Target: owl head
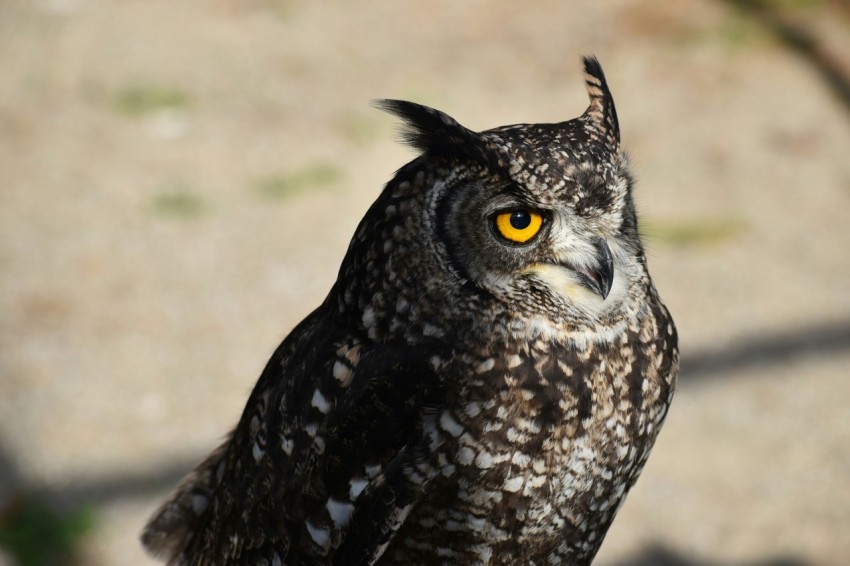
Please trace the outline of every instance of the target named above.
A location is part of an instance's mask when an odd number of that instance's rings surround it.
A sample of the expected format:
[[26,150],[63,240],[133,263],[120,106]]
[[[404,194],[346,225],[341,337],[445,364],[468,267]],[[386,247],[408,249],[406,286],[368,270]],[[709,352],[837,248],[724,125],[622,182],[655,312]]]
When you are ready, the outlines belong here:
[[624,154],[620,151],[620,134],[615,107],[602,70],[596,58],[584,58],[584,73],[591,104],[580,117],[563,122],[547,124],[517,124],[475,133],[442,112],[410,102],[394,100],[379,101],[378,106],[404,119],[403,139],[423,154],[405,169],[424,171],[428,181],[423,183],[422,230],[429,234],[430,249],[450,281],[468,291],[489,297],[526,320],[538,318],[593,323],[622,314],[628,296],[647,278],[631,194],[632,181]]

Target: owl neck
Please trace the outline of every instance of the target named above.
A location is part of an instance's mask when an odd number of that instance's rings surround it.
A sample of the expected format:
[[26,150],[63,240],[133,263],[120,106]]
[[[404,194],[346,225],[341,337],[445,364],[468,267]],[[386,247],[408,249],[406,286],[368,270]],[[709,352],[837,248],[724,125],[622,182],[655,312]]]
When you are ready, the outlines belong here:
[[472,289],[447,287],[435,283],[431,289],[425,280],[412,281],[377,292],[360,292],[358,287],[335,285],[326,302],[341,315],[341,320],[377,342],[402,340],[407,343],[438,342],[451,347],[450,336],[474,336],[480,346],[529,343],[541,340],[579,350],[595,344],[611,344],[627,330],[629,325],[644,319],[650,306],[658,302],[657,295],[647,279],[641,278],[631,284],[629,290],[616,307],[607,311],[604,317],[590,317],[577,309],[568,316],[562,316],[517,310],[491,296]]

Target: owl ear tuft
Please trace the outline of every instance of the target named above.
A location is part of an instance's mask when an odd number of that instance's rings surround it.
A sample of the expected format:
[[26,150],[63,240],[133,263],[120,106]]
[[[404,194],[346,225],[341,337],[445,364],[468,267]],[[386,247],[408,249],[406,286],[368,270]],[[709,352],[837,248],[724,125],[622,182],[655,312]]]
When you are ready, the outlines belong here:
[[448,115],[433,108],[402,100],[391,100],[385,99],[376,101],[372,104],[377,108],[390,113],[404,120],[405,125],[401,132],[402,140],[407,144],[424,153],[451,156],[463,156],[481,145],[481,138],[477,133],[464,127]]
[[582,116],[595,125],[603,134],[608,142],[615,148],[619,146],[620,140],[620,133],[616,110],[614,104],[613,98],[609,89],[601,66],[598,60],[594,56],[583,57],[585,85],[590,99],[590,105]]

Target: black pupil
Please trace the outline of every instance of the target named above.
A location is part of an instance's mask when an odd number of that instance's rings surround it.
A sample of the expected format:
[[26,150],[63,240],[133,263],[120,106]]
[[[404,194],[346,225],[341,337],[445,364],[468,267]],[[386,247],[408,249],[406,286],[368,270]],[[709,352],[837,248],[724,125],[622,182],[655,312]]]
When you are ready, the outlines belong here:
[[511,213],[510,223],[513,228],[518,230],[522,230],[526,228],[530,225],[531,221],[531,215],[526,211],[515,211]]

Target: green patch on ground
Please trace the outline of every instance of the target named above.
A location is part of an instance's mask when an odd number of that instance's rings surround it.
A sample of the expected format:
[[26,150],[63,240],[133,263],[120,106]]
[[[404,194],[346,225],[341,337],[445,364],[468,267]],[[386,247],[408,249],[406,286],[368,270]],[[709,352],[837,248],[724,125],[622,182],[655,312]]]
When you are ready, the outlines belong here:
[[641,232],[650,244],[656,243],[672,247],[687,247],[715,245],[733,240],[745,232],[745,225],[741,220],[733,218],[707,218],[681,221],[650,220],[643,223]]
[[780,10],[804,10],[820,8],[824,7],[826,0],[770,0],[763,3],[768,6],[772,6]]
[[736,12],[730,12],[714,31],[713,38],[725,45],[731,47],[748,47],[755,44],[767,42],[771,36],[767,29],[758,21],[744,14]]
[[199,193],[184,185],[174,185],[163,189],[153,195],[151,202],[152,210],[159,215],[178,218],[195,218],[204,214],[207,210],[207,205]]
[[826,0],[727,0],[728,4],[736,8],[728,12],[719,25],[703,39],[713,39],[718,40],[724,45],[735,48],[746,47],[771,41],[775,35],[771,30],[777,17],[784,17],[786,23],[793,23],[793,17],[801,12],[811,11],[822,7]]
[[114,106],[118,112],[131,116],[144,116],[165,110],[178,110],[185,109],[189,104],[189,98],[187,94],[179,89],[171,86],[151,84],[135,84],[124,87],[114,95]]
[[274,173],[256,179],[252,185],[256,194],[263,198],[271,200],[285,200],[315,189],[325,189],[333,187],[343,176],[342,171],[337,167],[329,163],[317,162],[288,173]]
[[0,548],[13,559],[13,563],[22,566],[35,566],[72,563],[82,537],[95,527],[95,517],[92,510],[85,508],[63,513],[54,509],[41,498],[35,495],[21,495],[5,508],[0,511]]

